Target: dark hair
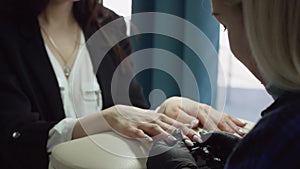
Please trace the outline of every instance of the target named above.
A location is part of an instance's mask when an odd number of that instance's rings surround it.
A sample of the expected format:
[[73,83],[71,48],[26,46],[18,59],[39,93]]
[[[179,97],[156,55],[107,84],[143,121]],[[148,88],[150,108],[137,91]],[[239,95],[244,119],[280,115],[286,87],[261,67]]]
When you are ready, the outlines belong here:
[[[101,27],[111,21],[116,19],[120,17],[112,11],[108,9],[103,6],[102,2],[100,3],[96,0],[79,0],[81,1],[74,2],[73,11],[74,16],[77,21],[83,30],[90,36]],[[50,0],[22,0],[24,1],[16,0],[6,0],[0,3],[0,16],[10,19],[15,19],[19,22],[27,22],[33,18],[36,18],[47,6]],[[123,60],[131,51],[123,48],[128,45],[119,44],[112,48],[114,53],[120,56],[120,60]],[[91,33],[86,30],[91,30],[89,29],[92,28]],[[127,42],[125,42],[129,44],[130,47],[130,43],[128,40]]]
[[74,2],[73,10],[73,14],[75,18],[82,28],[85,29],[92,27],[100,28],[109,22],[121,17],[117,15],[117,14],[110,10],[104,7],[102,3],[98,3],[97,0],[79,0],[81,1]]
[[[102,3],[98,3],[97,0],[79,0],[81,1],[74,2],[73,11],[73,13],[76,19],[82,28],[82,29],[87,30],[91,27],[97,29],[93,31],[95,31],[109,22],[119,18],[117,14],[110,10],[104,7]],[[131,53],[130,43],[128,40],[124,40],[126,41],[121,42],[112,48],[112,49],[114,53],[119,55],[121,61],[130,53]]]
[[78,21],[82,28],[86,28],[91,26],[95,26],[99,27],[104,25],[98,25],[100,24],[98,20],[98,18],[102,18],[105,14],[104,13],[104,8],[102,3],[99,3],[95,0],[79,0],[81,1],[74,2],[73,11],[73,13],[77,21]]

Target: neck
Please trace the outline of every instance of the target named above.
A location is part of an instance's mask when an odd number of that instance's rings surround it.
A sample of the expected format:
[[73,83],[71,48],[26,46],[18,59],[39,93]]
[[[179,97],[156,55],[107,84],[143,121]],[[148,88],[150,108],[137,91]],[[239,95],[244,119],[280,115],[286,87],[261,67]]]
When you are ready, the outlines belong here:
[[50,0],[49,3],[46,8],[39,16],[39,20],[41,24],[46,25],[48,26],[62,29],[67,28],[75,23],[76,23],[76,21],[73,15],[72,9],[73,7],[73,2],[70,0]]

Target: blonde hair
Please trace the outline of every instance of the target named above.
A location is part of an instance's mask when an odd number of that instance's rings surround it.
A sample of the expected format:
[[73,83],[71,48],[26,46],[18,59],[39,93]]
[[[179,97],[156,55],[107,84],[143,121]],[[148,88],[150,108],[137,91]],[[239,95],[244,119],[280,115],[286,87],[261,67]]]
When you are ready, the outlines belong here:
[[264,79],[265,80],[275,86],[284,90],[300,90],[300,9],[300,0],[242,0],[242,6],[244,14],[244,21],[248,39],[250,44],[250,46],[259,69]]

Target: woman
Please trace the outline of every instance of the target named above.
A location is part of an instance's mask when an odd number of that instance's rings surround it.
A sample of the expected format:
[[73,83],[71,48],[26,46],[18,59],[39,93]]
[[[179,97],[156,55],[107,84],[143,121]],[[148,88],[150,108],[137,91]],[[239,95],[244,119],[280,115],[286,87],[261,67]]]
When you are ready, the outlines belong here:
[[[148,135],[153,136],[158,134],[169,135],[166,131],[175,128],[168,124],[173,124],[175,120],[165,117],[163,121],[158,117],[163,117],[153,112],[128,106],[114,105],[110,91],[110,84],[114,70],[130,50],[128,41],[123,42],[109,52],[103,61],[98,72],[94,74],[91,61],[84,43],[99,27],[112,20],[118,18],[116,14],[105,8],[95,0],[83,0],[76,2],[69,0],[51,0],[37,1],[33,0],[20,2],[10,1],[0,6],[5,17],[1,18],[0,53],[0,69],[1,78],[0,105],[1,147],[0,160],[3,168],[47,168],[49,155],[56,144],[91,134],[112,130],[129,137],[151,139]],[[143,108],[147,108],[141,89],[137,82],[133,81],[130,95],[133,105]],[[125,118],[121,113],[127,113]],[[78,71],[82,74],[73,74]],[[120,31],[126,33],[125,29]],[[77,94],[83,97],[76,97]]]
[[[228,29],[229,39],[232,51],[238,59],[246,65],[262,82],[275,100],[274,103],[262,112],[262,117],[256,125],[233,149],[226,162],[225,169],[256,169],[260,168],[269,169],[280,169],[284,168],[295,169],[300,168],[300,164],[298,160],[298,154],[300,150],[300,105],[300,52],[299,48],[300,44],[300,1],[296,0],[212,0],[213,10],[213,14],[218,21]],[[184,146],[175,146],[175,148],[167,153],[161,155],[161,158],[168,159],[161,165],[156,165],[156,169],[161,168],[185,168],[200,168],[188,152]],[[210,146],[213,147],[223,145],[225,136],[221,136],[218,141],[217,137]],[[157,157],[148,159],[148,166],[155,166]],[[161,142],[156,145],[161,147]],[[220,152],[225,149],[221,147]]]
[[[97,73],[93,73],[93,67],[89,53],[84,42],[103,25],[119,17],[111,11],[105,8],[95,0],[82,0],[74,2],[73,0],[43,0],[15,1],[5,1],[1,6],[0,45],[0,94],[0,125],[1,137],[0,142],[3,148],[0,153],[0,160],[3,168],[46,168],[48,164],[48,156],[54,146],[60,143],[92,134],[113,130],[126,137],[136,138],[151,141],[151,136],[161,135],[171,141],[176,139],[168,133],[179,127],[185,130],[188,137],[198,139],[193,130],[169,117],[147,110],[129,106],[121,105],[122,101],[114,102],[111,95],[111,81],[114,71],[120,63],[130,52],[130,46],[128,41],[122,41],[108,53],[101,63]],[[133,105],[142,108],[147,108],[141,88],[137,82],[133,79],[129,95]],[[113,30],[118,30],[122,33],[126,32],[125,24]],[[130,65],[124,68],[124,77],[129,74]]]
[[[268,87],[275,101],[272,105],[262,112],[262,118],[255,127],[234,150],[225,168],[299,168],[300,164],[297,160],[297,155],[300,150],[300,145],[298,144],[300,140],[300,109],[299,105],[300,97],[300,78],[299,65],[300,51],[299,53],[300,37],[300,2],[296,0],[264,0],[266,1],[253,0],[237,1],[235,5],[230,7],[226,6],[226,2],[221,2],[217,0],[213,0],[213,6],[216,17],[221,23],[225,25],[232,36],[230,37],[231,41],[232,50],[237,52],[242,48],[238,46],[238,35],[234,31],[238,29],[245,30],[248,40],[250,48],[264,84]],[[276,88],[276,93],[271,92]],[[233,21],[239,21],[237,25]],[[243,28],[243,24],[239,25],[239,23],[245,23]],[[240,12],[243,11],[243,16]]]

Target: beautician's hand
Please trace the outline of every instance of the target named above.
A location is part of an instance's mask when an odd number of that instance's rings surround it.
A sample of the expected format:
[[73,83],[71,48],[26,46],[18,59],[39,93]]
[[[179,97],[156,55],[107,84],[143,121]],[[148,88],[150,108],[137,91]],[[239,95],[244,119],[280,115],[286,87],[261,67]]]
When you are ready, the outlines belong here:
[[179,97],[172,97],[163,102],[158,112],[163,113],[172,118],[183,123],[188,124],[192,127],[196,127],[200,126],[204,129],[211,130],[219,130],[231,133],[236,133],[242,136],[245,134],[241,128],[245,126],[246,124],[235,118],[225,113],[220,112],[214,109],[208,105],[199,103],[187,98]]
[[164,138],[167,142],[177,141],[171,134],[177,128],[184,130],[191,134],[190,136],[196,134],[194,131],[181,123],[163,114],[156,113],[151,110],[142,109],[131,106],[117,105],[103,111],[103,116],[111,127],[111,129],[120,134],[126,137],[131,138],[138,138],[145,139],[151,142],[151,136],[155,139]]
[[162,140],[157,140],[153,145],[149,153],[149,156],[146,165],[147,165],[147,169],[198,169],[196,162],[193,157],[189,150],[181,140],[182,140],[182,134],[180,130],[175,130],[173,134],[172,135],[177,138],[178,141],[172,144],[171,145]]
[[218,131],[201,131],[200,133],[201,139],[202,137],[203,142],[199,144],[197,143],[198,145],[205,146],[209,149],[207,150],[216,157],[220,158],[223,163],[225,163],[227,159],[233,150],[236,145],[241,141],[241,137],[224,132]]

